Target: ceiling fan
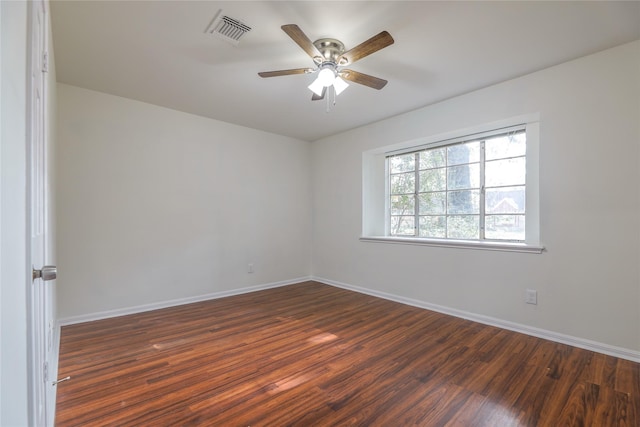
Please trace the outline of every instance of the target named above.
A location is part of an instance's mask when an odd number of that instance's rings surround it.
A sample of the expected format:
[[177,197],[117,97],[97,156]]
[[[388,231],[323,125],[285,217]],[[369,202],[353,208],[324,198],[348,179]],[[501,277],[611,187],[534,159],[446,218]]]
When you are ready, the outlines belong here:
[[313,60],[316,66],[315,68],[302,68],[263,72],[257,73],[262,78],[299,74],[318,73],[317,79],[308,88],[314,92],[311,100],[322,100],[330,87],[336,96],[349,86],[346,80],[380,90],[387,84],[386,80],[348,69],[341,68],[351,64],[365,57],[394,43],[394,40],[387,31],[383,31],[346,52],[343,43],[336,39],[330,38],[322,38],[312,42],[300,28],[295,23],[281,26],[283,31],[293,39]]

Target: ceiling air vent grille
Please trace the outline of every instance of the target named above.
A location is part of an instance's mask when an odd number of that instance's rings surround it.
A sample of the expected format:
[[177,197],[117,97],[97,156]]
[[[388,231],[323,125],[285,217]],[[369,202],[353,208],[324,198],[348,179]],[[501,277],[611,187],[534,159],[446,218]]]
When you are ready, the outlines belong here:
[[221,14],[220,10],[211,22],[205,31],[208,34],[216,36],[235,45],[238,44],[242,36],[251,30],[251,27],[238,20]]

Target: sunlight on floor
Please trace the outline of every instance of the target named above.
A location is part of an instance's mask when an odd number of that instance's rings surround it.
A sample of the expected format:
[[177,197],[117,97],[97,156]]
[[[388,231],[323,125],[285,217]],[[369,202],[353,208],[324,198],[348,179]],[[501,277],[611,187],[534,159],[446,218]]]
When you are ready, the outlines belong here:
[[317,344],[332,341],[338,338],[336,335],[329,333],[322,333],[308,339],[307,341],[311,343]]
[[275,387],[268,391],[269,394],[274,394],[291,389],[312,379],[307,375],[298,376],[286,378],[277,382],[272,385]]
[[490,425],[498,425],[504,427],[516,427],[520,425],[519,418],[519,413],[513,413],[514,408],[502,405],[499,403],[486,401],[484,404],[486,411],[491,414],[489,418],[490,420]]

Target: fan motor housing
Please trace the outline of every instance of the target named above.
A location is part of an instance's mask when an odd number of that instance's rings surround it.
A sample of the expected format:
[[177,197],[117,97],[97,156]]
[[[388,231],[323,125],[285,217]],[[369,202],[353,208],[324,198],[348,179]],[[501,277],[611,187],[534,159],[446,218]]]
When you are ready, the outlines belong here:
[[313,45],[319,50],[323,57],[324,58],[314,58],[314,61],[318,63],[330,62],[337,65],[343,65],[337,63],[340,57],[345,51],[344,44],[337,39],[329,38],[323,38],[317,40],[313,42]]

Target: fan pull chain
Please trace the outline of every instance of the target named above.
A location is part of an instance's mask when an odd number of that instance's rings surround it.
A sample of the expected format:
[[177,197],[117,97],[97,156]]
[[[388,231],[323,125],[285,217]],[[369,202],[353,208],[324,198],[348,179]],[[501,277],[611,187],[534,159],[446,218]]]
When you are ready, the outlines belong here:
[[329,97],[330,99],[330,94],[332,87],[333,86],[331,86],[327,88],[326,99],[326,111],[324,111],[328,114],[330,111],[330,102]]
[[[327,89],[325,99],[326,97],[326,113],[329,113],[332,105],[335,106],[336,104],[336,99],[337,97],[334,86],[329,86]],[[333,101],[330,100],[331,96],[333,99]]]

